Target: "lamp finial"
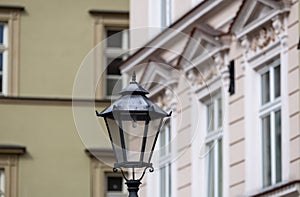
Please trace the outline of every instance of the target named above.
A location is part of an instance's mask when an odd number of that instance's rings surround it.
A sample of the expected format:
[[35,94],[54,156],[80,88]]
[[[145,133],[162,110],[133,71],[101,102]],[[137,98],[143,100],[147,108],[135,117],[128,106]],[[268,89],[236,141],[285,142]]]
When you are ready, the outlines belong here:
[[132,80],[132,82],[136,82],[136,75],[135,71],[133,71]]

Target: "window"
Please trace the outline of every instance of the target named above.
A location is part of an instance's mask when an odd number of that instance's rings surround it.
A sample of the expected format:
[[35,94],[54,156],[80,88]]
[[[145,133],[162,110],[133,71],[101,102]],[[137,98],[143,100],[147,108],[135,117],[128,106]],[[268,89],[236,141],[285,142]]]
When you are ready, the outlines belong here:
[[112,95],[117,93],[122,89],[122,85],[121,74],[119,67],[122,62],[127,58],[127,54],[126,53],[128,48],[129,42],[128,31],[124,28],[105,27],[105,34],[107,38],[106,43],[106,47],[104,53],[106,63],[107,67],[106,72],[105,91],[105,95],[108,96],[112,96]]
[[171,148],[170,144],[171,138],[171,132],[170,121],[168,121],[170,120],[166,121],[161,131],[159,143],[160,151],[160,169],[159,173],[160,189],[160,197],[171,197],[171,164],[170,160]]
[[211,100],[207,104],[207,129],[206,146],[208,151],[207,160],[207,196],[212,197],[222,197],[223,170],[222,159],[223,155],[222,146],[222,122],[223,118],[222,109],[222,100],[220,94],[215,95],[217,96],[213,96]]
[[260,76],[261,96],[260,118],[261,120],[262,142],[262,151],[263,187],[266,187],[281,181],[282,166],[281,135],[281,101],[280,97],[281,93],[280,83],[281,85],[280,68],[280,64],[278,60],[272,62],[263,68],[259,72]]
[[7,58],[8,52],[8,30],[7,23],[0,23],[0,93],[3,94],[7,94],[7,81],[6,83],[7,78],[5,74],[6,72],[7,74],[7,64],[8,56]]
[[[101,47],[97,47],[97,50],[95,50],[94,69],[94,77],[96,93],[96,98],[100,98],[111,97],[111,95],[118,92],[122,87],[122,82],[118,80],[121,79],[121,75],[119,67],[120,63],[126,59],[127,55],[124,54],[128,52],[129,46],[129,38],[128,31],[122,31],[128,29],[129,25],[129,12],[125,11],[113,11],[93,10],[88,10],[94,19],[94,47],[101,43]],[[100,73],[102,74],[100,82],[96,73]],[[111,39],[104,40],[109,37]]]
[[124,180],[121,174],[113,173],[106,173],[106,197],[126,197],[126,195],[124,185]]
[[166,27],[170,25],[171,21],[171,0],[161,0],[161,25],[162,27]]
[[3,168],[0,168],[0,197],[5,197],[5,172]]
[[[125,187],[125,181],[123,178],[121,173],[116,173],[112,172],[112,167],[106,164],[116,159],[112,150],[95,148],[93,149],[86,149],[86,152],[91,159],[91,175],[90,173],[91,179],[91,197],[128,197],[127,187]],[[127,176],[126,172],[124,172],[126,175]]]
[[24,7],[20,6],[0,6],[0,95],[10,96],[14,96],[18,94],[19,76],[19,57],[20,57],[19,53],[20,47],[19,49],[20,35],[19,37],[20,31],[20,17],[23,10],[24,12]]
[[26,147],[21,146],[17,145],[1,145],[0,143],[0,197],[16,197],[17,195],[18,170],[18,161],[20,156],[26,153]]

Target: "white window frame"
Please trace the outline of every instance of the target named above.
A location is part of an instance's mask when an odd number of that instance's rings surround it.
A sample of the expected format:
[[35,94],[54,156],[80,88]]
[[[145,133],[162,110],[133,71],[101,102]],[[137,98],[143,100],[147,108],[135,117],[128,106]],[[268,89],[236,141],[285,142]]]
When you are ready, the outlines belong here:
[[[247,158],[245,161],[245,193],[251,193],[263,187],[262,172],[263,172],[262,159],[262,133],[260,113],[261,106],[260,73],[257,72],[269,62],[279,59],[281,67],[280,74],[281,72],[281,95],[280,93],[281,101],[285,105],[281,105],[281,127],[282,131],[281,136],[282,146],[285,149],[282,152],[282,180],[287,180],[289,176],[289,149],[284,147],[289,146],[289,107],[288,84],[288,51],[285,44],[285,39],[281,40],[277,40],[274,42],[264,50],[251,56],[244,55],[243,65],[244,73],[244,101],[245,110],[244,108],[245,136],[245,154]],[[258,146],[253,146],[254,143]]]
[[171,23],[171,12],[172,14],[171,6],[172,0],[161,0],[161,27],[166,27],[170,25]]
[[[259,95],[260,101],[260,107],[259,111],[260,123],[260,132],[264,132],[263,131],[262,119],[268,116],[270,116],[270,125],[271,141],[270,139],[271,147],[271,185],[264,185],[264,175],[263,171],[265,170],[263,166],[263,158],[261,163],[262,167],[261,166],[262,172],[262,183],[263,187],[267,187],[273,185],[277,183],[276,180],[277,175],[276,168],[276,148],[275,137],[276,133],[275,126],[275,113],[279,111],[281,111],[281,96],[282,92],[281,85],[280,83],[280,96],[276,98],[275,99],[274,85],[275,81],[274,76],[274,71],[275,67],[280,66],[280,76],[281,76],[281,72],[282,66],[280,63],[280,59],[278,57],[277,59],[269,63],[267,63],[261,68],[256,72],[260,75],[259,87],[260,97]],[[268,103],[262,104],[262,90],[261,92],[262,77],[261,77],[265,72],[269,72],[269,87],[270,99]],[[262,139],[261,146],[261,150],[263,150],[263,134],[261,134],[261,141]],[[281,160],[281,176],[280,181],[282,181],[282,167],[283,165]],[[282,135],[281,137],[281,148],[282,146]],[[282,157],[282,151],[281,153],[281,159]],[[282,130],[281,128],[281,132],[282,134]],[[279,78],[281,78],[282,81],[282,77]]]
[[3,42],[4,43],[0,44],[0,53],[4,54],[3,55],[2,66],[2,72],[0,69],[0,75],[2,75],[2,90],[0,93],[0,95],[5,95],[5,97],[8,93],[8,46],[8,23],[4,22],[0,22],[0,24],[4,25],[3,34]]
[[[210,173],[209,171],[210,169],[209,167],[210,151],[215,151],[213,152],[214,158],[214,165],[213,169],[214,173],[214,181],[213,185],[214,195],[213,197],[218,197],[219,193],[219,188],[223,188],[224,181],[222,180],[222,184],[220,187],[218,181],[220,176],[219,169],[219,164],[220,162],[218,157],[219,155],[219,149],[218,149],[220,145],[219,142],[222,141],[222,148],[221,146],[222,152],[222,158],[224,157],[223,150],[223,120],[220,121],[222,122],[221,127],[218,126],[219,119],[218,114],[219,105],[218,100],[220,99],[221,103],[220,101],[222,111],[222,120],[223,118],[224,111],[223,108],[223,102],[222,98],[221,93],[218,93],[214,95],[209,100],[205,102],[206,108],[206,122],[207,134],[205,140],[205,142],[207,150],[206,165],[206,173],[207,171],[206,178],[206,196],[207,196],[211,197],[209,193],[209,184],[208,186]],[[212,103],[214,106],[214,114],[213,123],[211,121],[207,122],[210,118],[208,115],[208,105]],[[223,171],[224,173],[223,161],[221,161],[222,167],[222,179],[224,178]],[[209,130],[210,124],[214,125],[214,130],[210,131]],[[212,142],[212,148],[209,147]],[[222,193],[223,195],[223,190]]]
[[[105,43],[104,56],[103,54],[104,58],[103,59],[105,67],[109,65],[108,64],[111,62],[107,62],[107,59],[110,58],[116,58],[122,55],[122,59],[125,60],[128,56],[126,53],[128,52],[129,46],[129,40],[128,29],[127,27],[107,26],[105,27],[104,28],[104,34],[106,39],[107,37],[107,31],[110,30],[120,30],[122,34],[122,47],[120,48],[112,47],[108,47],[106,42],[106,45]],[[114,96],[115,95],[110,95],[108,94],[107,85],[107,81],[110,79],[120,80],[120,82],[122,82],[122,78],[121,75],[108,75],[107,72],[104,72],[105,78],[104,76],[103,87],[103,92],[105,97],[109,97],[110,98]]]
[[[159,136],[159,145],[160,149],[159,156],[160,154],[159,165],[159,196],[162,197],[171,197],[170,191],[171,192],[172,191],[171,174],[171,161],[170,163],[171,155],[171,142],[170,144],[171,138],[171,120],[166,120]],[[162,177],[163,175],[165,179],[165,184],[161,184]],[[164,185],[166,189],[165,188],[165,193],[162,193],[162,191],[161,186]],[[165,135],[165,140],[162,145],[162,136]],[[162,151],[161,152],[162,148],[164,151],[164,155],[161,155]]]

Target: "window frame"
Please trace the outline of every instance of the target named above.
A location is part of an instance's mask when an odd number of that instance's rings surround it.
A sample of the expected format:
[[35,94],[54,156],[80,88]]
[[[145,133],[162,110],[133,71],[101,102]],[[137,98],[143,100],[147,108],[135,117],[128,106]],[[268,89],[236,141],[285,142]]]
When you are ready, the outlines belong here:
[[[160,157],[159,162],[159,183],[160,181],[159,188],[159,196],[162,197],[171,197],[172,186],[171,177],[171,171],[172,171],[171,167],[171,163],[170,161],[172,152],[171,145],[171,120],[169,119],[165,121],[160,133],[159,138],[158,137],[160,151],[159,152]],[[162,135],[163,137],[165,133],[164,143],[162,145]],[[166,186],[164,190],[162,190],[162,185]],[[164,182],[164,184],[161,183],[162,179]],[[162,156],[162,149],[164,153]],[[166,128],[168,129],[166,131],[165,127]]]
[[7,77],[8,71],[7,73],[8,65],[8,48],[9,50],[8,40],[9,36],[8,35],[8,23],[6,22],[0,22],[1,25],[3,25],[3,43],[0,43],[0,54],[2,54],[2,62],[0,62],[1,65],[2,63],[2,70],[0,70],[0,74],[2,78],[1,85],[2,83],[1,92],[0,90],[0,95],[7,95],[8,88],[7,85],[8,80],[7,82],[8,75]]
[[[123,61],[124,60],[128,57],[127,51],[128,53],[129,45],[129,36],[128,27],[120,26],[111,26],[109,25],[104,27],[104,38],[107,38],[107,31],[110,30],[119,30],[122,35],[122,41],[121,48],[113,47],[108,47],[106,42],[104,46],[103,53],[103,64],[105,68],[107,72],[108,70],[105,66],[109,66],[109,64],[113,61],[109,62],[108,63],[108,58],[115,58],[122,57]],[[104,97],[108,98],[112,98],[117,95],[110,94],[112,95],[108,95],[107,84],[109,79],[117,80],[122,82],[122,75],[110,75],[106,72],[103,72],[103,84],[102,88],[103,88]],[[121,84],[121,89],[123,85],[124,84]]]
[[[125,11],[116,11],[118,12],[113,11],[93,10],[89,10],[89,12],[92,16],[94,19],[94,44],[95,48],[94,55],[95,55],[94,60],[94,74],[93,79],[95,86],[96,94],[96,98],[100,99],[107,98],[105,94],[106,90],[105,89],[106,84],[103,83],[106,77],[101,74],[99,79],[99,72],[104,74],[106,62],[104,55],[103,47],[97,47],[96,46],[105,39],[105,29],[106,27],[117,28],[128,28],[129,26],[129,12]],[[122,80],[124,80],[123,77]]]
[[5,170],[4,168],[0,168],[0,197],[5,197],[5,190],[6,192],[5,185],[6,185],[5,182]]
[[21,15],[25,9],[23,6],[0,6],[0,23],[7,23],[7,45],[5,57],[5,63],[3,73],[3,90],[0,94],[0,96],[18,96],[19,92],[19,84],[20,78],[19,80],[20,48],[20,21]]
[[[91,148],[85,150],[86,154],[90,157],[90,163],[91,171],[90,169],[91,185],[91,196],[94,197],[106,197],[107,183],[106,175],[108,174],[114,176],[119,176],[119,174],[111,173],[112,171],[111,167],[115,158],[114,154],[112,150],[97,148]],[[123,186],[123,190],[125,194],[125,196],[129,194],[128,193],[125,188],[126,188],[124,184]],[[120,194],[120,197],[124,197],[124,194]],[[101,162],[103,161],[109,161],[109,163]],[[124,173],[128,173],[127,172],[126,168]]]
[[171,24],[172,8],[172,1],[170,0],[162,0],[160,1],[161,11],[161,27],[166,27],[170,25]]
[[26,147],[18,145],[1,145],[0,143],[0,169],[4,170],[5,181],[4,186],[5,193],[5,197],[17,197],[18,193],[18,166],[19,158],[20,156],[25,154],[26,152]]
[[[259,97],[260,101],[259,113],[261,138],[261,154],[262,159],[261,162],[262,168],[261,166],[262,188],[268,187],[277,183],[281,182],[283,178],[282,174],[283,170],[283,165],[282,156],[283,158],[282,148],[279,150],[281,151],[280,156],[281,159],[280,164],[281,169],[279,173],[277,171],[276,150],[276,128],[275,115],[279,110],[281,115],[280,122],[280,126],[282,123],[282,114],[281,93],[282,95],[281,82],[282,77],[281,71],[282,67],[280,62],[280,58],[276,58],[272,60],[265,63],[256,71],[259,76]],[[264,137],[264,133],[263,119],[269,116],[270,117],[269,122],[269,130],[271,139],[270,140],[270,154],[271,159],[270,164],[271,169],[270,180],[270,184],[266,184],[265,170],[266,172],[264,161]],[[269,72],[269,101],[265,103],[262,102],[262,96],[263,98],[262,89],[262,75]],[[280,89],[280,96],[275,97],[275,74],[274,69],[279,66],[280,68],[280,83],[279,85]],[[281,127],[280,136],[281,148],[283,143],[282,134],[282,126]],[[279,181],[277,181],[277,173],[281,176]]]
[[[213,174],[213,184],[212,188],[213,192],[213,196],[217,197],[220,193],[219,189],[221,189],[221,195],[223,192],[223,183],[224,185],[223,176],[224,178],[223,171],[224,171],[223,160],[224,155],[223,150],[223,119],[224,109],[221,91],[220,89],[217,93],[213,94],[210,99],[204,102],[206,111],[206,132],[205,143],[207,155],[205,163],[206,167],[206,184],[207,182],[206,189],[206,196],[211,196],[209,189],[211,187],[209,184],[211,177],[211,173]],[[214,106],[213,123],[210,120],[209,113],[209,109],[208,109],[211,104]],[[218,110],[221,103],[221,125],[219,125],[219,115]],[[214,165],[211,172],[211,168],[210,161],[211,155],[213,155],[213,159],[212,161]],[[215,125],[213,131],[209,129],[211,124]],[[221,185],[219,184],[220,175],[222,180]],[[218,171],[221,164],[221,173]],[[221,154],[221,159],[218,158]],[[222,152],[220,153],[220,147]]]
[[[115,196],[126,197],[127,197],[128,194],[126,193],[125,180],[123,177],[121,173],[113,173],[108,171],[106,172],[105,173],[105,197]],[[115,177],[122,178],[122,191],[108,191],[108,177]]]

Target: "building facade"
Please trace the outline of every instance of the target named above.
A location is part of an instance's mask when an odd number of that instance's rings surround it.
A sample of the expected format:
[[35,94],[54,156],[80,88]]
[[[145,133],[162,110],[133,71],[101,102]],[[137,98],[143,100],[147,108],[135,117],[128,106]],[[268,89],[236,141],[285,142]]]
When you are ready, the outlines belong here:
[[[47,1],[33,0],[29,1],[9,0],[0,0],[0,114],[1,118],[0,131],[0,197],[27,197],[54,196],[76,197],[89,196],[106,197],[114,195],[125,196],[124,189],[119,187],[120,177],[109,173],[113,170],[95,158],[99,153],[109,161],[112,157],[112,152],[107,150],[110,146],[106,136],[98,128],[87,123],[85,129],[87,133],[93,131],[99,134],[100,138],[95,138],[78,133],[79,122],[74,122],[72,110],[72,98],[82,110],[91,109],[89,106],[93,105],[91,116],[96,122],[95,108],[100,110],[109,104],[107,87],[114,83],[113,79],[119,77],[119,71],[115,69],[106,69],[107,59],[115,56],[118,51],[110,52],[111,48],[124,48],[117,39],[112,46],[109,42],[100,57],[102,61],[92,65],[94,72],[103,72],[105,76],[99,83],[95,102],[95,96],[72,97],[73,85],[76,78],[76,74],[83,60],[90,50],[106,37],[128,27],[129,13],[129,2],[125,0],[101,1]],[[89,79],[95,81],[94,75],[90,75]]]
[[[171,0],[151,1],[138,1],[132,0],[130,6],[131,42],[134,52],[122,65],[121,69],[125,79],[129,78],[133,71],[137,72],[138,81],[151,92],[150,97],[158,102],[166,111],[174,111],[172,116],[165,124],[157,148],[158,159],[154,163],[156,171],[145,178],[140,192],[140,196],[158,196],[162,197],[201,196],[217,197],[224,196],[300,196],[300,148],[299,111],[299,53],[297,46],[299,39],[299,0],[281,0],[271,1],[267,0],[203,1],[186,1],[183,5],[182,1]],[[164,27],[153,33],[153,26]]]

